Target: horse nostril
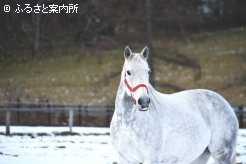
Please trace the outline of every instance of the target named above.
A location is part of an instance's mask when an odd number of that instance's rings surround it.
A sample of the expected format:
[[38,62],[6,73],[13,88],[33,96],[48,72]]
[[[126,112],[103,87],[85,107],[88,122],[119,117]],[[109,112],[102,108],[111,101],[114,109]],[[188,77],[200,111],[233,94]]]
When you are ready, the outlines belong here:
[[147,103],[150,104],[150,98],[148,98]]
[[139,98],[138,100],[138,104],[143,107],[148,107],[150,103],[150,98],[149,97],[145,97],[143,98]]
[[138,104],[141,105],[142,105],[142,98],[139,98],[138,100]]

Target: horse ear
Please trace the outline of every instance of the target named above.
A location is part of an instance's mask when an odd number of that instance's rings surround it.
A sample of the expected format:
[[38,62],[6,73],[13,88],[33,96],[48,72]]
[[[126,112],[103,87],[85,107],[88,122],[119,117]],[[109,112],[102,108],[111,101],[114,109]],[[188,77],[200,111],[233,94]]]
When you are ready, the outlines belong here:
[[127,59],[130,57],[132,53],[130,48],[128,47],[130,46],[126,46],[124,52],[124,57]]
[[141,55],[145,60],[148,58],[149,53],[149,49],[146,45],[145,48],[142,50]]

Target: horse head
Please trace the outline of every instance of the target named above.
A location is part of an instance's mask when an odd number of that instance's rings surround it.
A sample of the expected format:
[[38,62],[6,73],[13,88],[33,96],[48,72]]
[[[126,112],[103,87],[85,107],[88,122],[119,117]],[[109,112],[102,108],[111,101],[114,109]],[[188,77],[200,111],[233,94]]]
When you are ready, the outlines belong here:
[[149,50],[147,46],[144,48],[141,53],[132,53],[131,49],[127,46],[125,47],[124,53],[125,61],[121,76],[122,81],[123,81],[125,86],[125,90],[128,96],[130,96],[133,102],[137,107],[140,111],[147,111],[150,103],[149,88],[149,76],[150,70],[148,65],[147,60],[149,54]]

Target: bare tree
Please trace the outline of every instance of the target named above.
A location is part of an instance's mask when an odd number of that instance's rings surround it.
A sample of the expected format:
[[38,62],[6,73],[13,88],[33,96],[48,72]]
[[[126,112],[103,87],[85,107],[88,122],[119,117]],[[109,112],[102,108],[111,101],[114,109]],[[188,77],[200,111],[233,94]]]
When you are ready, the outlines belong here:
[[146,19],[147,18],[146,22],[147,28],[147,44],[150,50],[151,54],[150,56],[149,54],[148,61],[151,68],[151,72],[152,71],[150,75],[150,82],[154,87],[154,79],[155,75],[154,64],[154,52],[152,44],[153,39],[152,26],[152,4],[151,0],[146,0],[145,4],[146,6],[147,15]]
[[[41,16],[42,12],[36,13],[33,12],[32,14],[33,20],[34,21],[33,24],[34,38],[33,53],[36,54],[38,53],[40,46],[40,26]],[[40,7],[42,3],[43,5],[43,0],[39,0],[38,3],[38,4]]]

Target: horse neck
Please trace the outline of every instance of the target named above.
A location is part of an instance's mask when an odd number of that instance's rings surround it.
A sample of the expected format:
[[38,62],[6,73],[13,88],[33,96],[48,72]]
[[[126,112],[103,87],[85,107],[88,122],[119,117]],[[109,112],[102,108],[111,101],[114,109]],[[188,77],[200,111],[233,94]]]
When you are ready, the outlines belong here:
[[123,80],[121,80],[120,85],[119,85],[116,97],[115,104],[116,111],[118,115],[125,115],[127,117],[128,113],[130,115],[133,110],[134,112],[133,108],[135,108],[135,106],[132,101],[131,97],[127,95],[125,89]]
[[118,88],[116,97],[115,106],[119,105],[116,103],[119,103],[120,99],[121,100],[125,93],[124,85],[122,81],[121,81]]
[[150,104],[150,108],[153,110],[158,111],[161,105],[162,108],[166,108],[168,106],[169,102],[169,98],[167,97],[170,97],[166,94],[161,93],[156,90],[155,89],[151,84],[149,84],[148,89],[149,89],[150,97],[152,103]]

